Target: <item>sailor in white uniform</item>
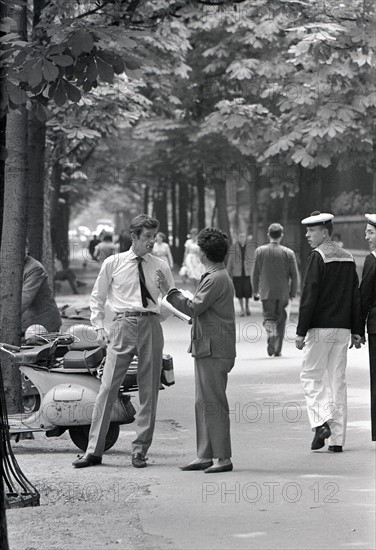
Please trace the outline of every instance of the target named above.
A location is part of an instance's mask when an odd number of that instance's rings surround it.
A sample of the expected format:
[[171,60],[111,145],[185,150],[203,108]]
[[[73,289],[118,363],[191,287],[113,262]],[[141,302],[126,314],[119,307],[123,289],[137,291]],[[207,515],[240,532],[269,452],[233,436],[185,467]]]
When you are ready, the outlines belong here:
[[[301,223],[307,227],[306,237],[313,250],[308,257],[306,271],[303,283],[296,338],[295,342],[298,349],[304,349],[304,358],[300,375],[305,395],[309,422],[315,434],[311,446],[312,451],[324,447],[326,438],[330,437],[328,451],[341,452],[345,442],[347,415],[347,390],[345,374],[347,361],[347,351],[351,335],[351,346],[360,347],[361,343],[362,325],[360,309],[360,295],[355,263],[351,254],[331,239],[333,214],[314,212],[307,218],[303,219]],[[323,381],[326,372],[328,376],[328,387]]]

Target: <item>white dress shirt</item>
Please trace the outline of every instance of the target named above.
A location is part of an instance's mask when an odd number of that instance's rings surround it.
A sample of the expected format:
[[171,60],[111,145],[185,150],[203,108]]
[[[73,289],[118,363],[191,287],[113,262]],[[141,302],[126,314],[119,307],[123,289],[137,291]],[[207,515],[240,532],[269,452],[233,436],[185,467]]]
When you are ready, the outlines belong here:
[[146,285],[155,303],[148,299],[148,307],[144,308],[142,303],[137,256],[132,249],[125,252],[111,256],[104,261],[92,291],[90,299],[91,323],[95,329],[104,328],[104,309],[106,302],[112,312],[117,313],[128,311],[144,311],[160,313],[158,301],[160,290],[157,286],[156,271],[161,270],[165,276],[170,287],[174,287],[174,280],[170,269],[165,261],[149,253],[143,256],[142,266],[145,277]]

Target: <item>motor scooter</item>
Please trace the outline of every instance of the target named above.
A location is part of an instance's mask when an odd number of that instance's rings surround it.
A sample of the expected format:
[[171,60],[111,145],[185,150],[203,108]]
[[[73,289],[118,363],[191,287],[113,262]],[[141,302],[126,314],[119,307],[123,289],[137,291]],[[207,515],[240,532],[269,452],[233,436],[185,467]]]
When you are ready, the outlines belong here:
[[[84,349],[76,349],[80,347],[71,335],[62,335],[43,345],[16,347],[0,342],[0,350],[12,356],[14,365],[19,368],[24,377],[31,381],[37,390],[39,397],[39,407],[30,414],[22,413],[9,415],[9,431],[11,435],[29,432],[45,432],[47,437],[61,436],[67,429],[74,444],[84,452],[87,448],[90,425],[96,398],[100,385],[99,372],[105,356],[105,350],[92,340],[92,347],[83,342]],[[105,450],[110,449],[117,441],[119,434],[119,425],[133,423],[136,413],[128,393],[134,384],[137,361],[128,370],[128,381],[124,380],[113,407],[110,426],[106,437]]]

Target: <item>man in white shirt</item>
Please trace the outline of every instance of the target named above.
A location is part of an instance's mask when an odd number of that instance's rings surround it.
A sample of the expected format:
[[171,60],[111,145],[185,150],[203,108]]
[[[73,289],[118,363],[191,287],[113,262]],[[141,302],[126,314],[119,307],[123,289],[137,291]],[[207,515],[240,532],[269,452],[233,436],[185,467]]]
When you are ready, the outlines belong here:
[[[138,354],[138,381],[140,408],[138,418],[138,434],[132,445],[132,466],[139,468],[147,466],[145,457],[152,441],[155,422],[162,364],[163,344],[163,335],[159,317],[158,297],[160,292],[157,282],[156,271],[161,270],[165,275],[171,287],[175,284],[169,267],[165,261],[151,254],[159,226],[159,221],[143,214],[133,219],[130,228],[132,243],[131,250],[111,256],[104,261],[92,292],[90,301],[91,315],[91,322],[97,333],[98,341],[107,343],[107,355],[99,393],[94,408],[88,446],[85,455],[73,462],[73,466],[80,468],[101,464],[106,435],[109,427],[112,407],[127,370],[134,356]],[[115,316],[108,333],[104,327],[104,307],[106,302]]]

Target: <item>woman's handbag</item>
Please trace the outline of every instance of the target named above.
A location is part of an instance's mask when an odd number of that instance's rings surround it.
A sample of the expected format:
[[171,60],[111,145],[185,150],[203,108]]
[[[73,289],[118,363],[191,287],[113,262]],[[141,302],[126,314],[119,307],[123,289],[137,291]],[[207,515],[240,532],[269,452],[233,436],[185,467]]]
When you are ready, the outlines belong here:
[[161,374],[161,383],[166,386],[171,386],[175,384],[174,372],[173,365],[173,360],[171,356],[169,355],[163,355],[162,369]]
[[180,268],[179,272],[179,276],[184,280],[187,279],[189,274],[188,272],[188,268],[184,265]]

